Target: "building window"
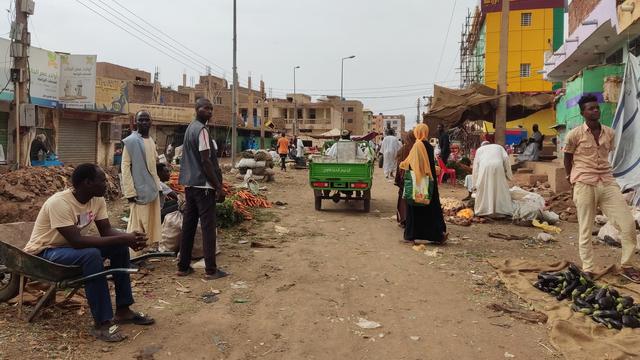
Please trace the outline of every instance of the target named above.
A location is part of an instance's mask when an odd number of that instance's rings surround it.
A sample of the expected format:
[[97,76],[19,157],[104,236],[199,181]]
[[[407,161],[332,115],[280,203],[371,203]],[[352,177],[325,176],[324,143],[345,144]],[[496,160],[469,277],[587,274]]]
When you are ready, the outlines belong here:
[[524,27],[528,27],[532,25],[532,13],[522,13],[521,16],[521,26]]
[[396,121],[395,119],[392,123],[393,125],[397,125],[398,123],[397,119]]
[[618,64],[623,63],[623,49],[621,48],[606,58],[606,64]]
[[347,123],[353,123],[353,119],[349,119],[348,118]]
[[309,109],[309,119],[316,119],[316,109]]
[[303,115],[303,109],[297,109],[297,117],[298,119],[302,119],[304,118]]
[[520,77],[523,78],[527,78],[531,76],[531,64],[520,64]]
[[352,107],[348,107],[347,110],[347,112],[353,112],[354,110],[354,108]]
[[266,108],[264,110],[264,118],[267,119],[269,118],[269,110],[270,109]]

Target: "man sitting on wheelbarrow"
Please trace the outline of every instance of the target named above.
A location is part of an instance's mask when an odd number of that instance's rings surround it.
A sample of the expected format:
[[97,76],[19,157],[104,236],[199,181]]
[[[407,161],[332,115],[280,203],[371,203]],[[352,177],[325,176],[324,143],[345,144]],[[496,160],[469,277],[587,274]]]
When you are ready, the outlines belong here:
[[[129,249],[139,250],[146,245],[146,235],[138,232],[125,233],[114,230],[109,221],[104,196],[107,190],[106,175],[99,167],[93,164],[82,164],[75,169],[71,178],[73,188],[56,193],[44,203],[38,215],[29,241],[25,247],[25,252],[39,256],[54,263],[81,266],[83,275],[86,276],[103,271],[104,258],[109,258],[111,268],[130,268]],[[85,292],[95,324],[92,334],[98,339],[108,342],[119,342],[127,337],[119,331],[117,324],[151,325],[155,322],[151,317],[131,310],[130,306],[134,303],[129,274],[125,273],[113,274],[116,298],[116,310],[114,314],[106,277],[99,277],[85,283]],[[94,221],[99,232],[100,236],[86,235],[84,230]]]

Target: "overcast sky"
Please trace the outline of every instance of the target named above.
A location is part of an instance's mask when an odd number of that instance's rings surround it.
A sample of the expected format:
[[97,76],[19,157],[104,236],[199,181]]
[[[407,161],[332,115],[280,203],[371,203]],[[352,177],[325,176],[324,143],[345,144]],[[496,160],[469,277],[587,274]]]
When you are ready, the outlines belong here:
[[[431,94],[434,80],[448,86],[458,86],[458,44],[461,28],[468,10],[478,4],[478,0],[238,0],[238,71],[241,84],[246,85],[247,77],[252,74],[255,89],[262,77],[275,98],[293,92],[293,67],[297,64],[297,90],[314,95],[340,93],[340,58],[356,54],[356,59],[345,61],[344,80],[345,97],[359,99],[375,113],[405,114],[408,120],[415,120],[417,97]],[[179,85],[184,70],[190,79],[204,73],[206,64],[212,65],[212,73],[232,78],[232,0],[195,1],[137,0],[36,0],[36,12],[29,20],[33,45],[51,50],[80,54],[97,54],[99,60],[153,72],[157,65],[160,70],[160,79],[163,85]],[[140,40],[86,8],[91,8],[144,40]],[[9,30],[9,16],[0,28],[4,38]],[[6,10],[14,0],[3,0]],[[170,55],[175,59],[153,48],[150,44]]]

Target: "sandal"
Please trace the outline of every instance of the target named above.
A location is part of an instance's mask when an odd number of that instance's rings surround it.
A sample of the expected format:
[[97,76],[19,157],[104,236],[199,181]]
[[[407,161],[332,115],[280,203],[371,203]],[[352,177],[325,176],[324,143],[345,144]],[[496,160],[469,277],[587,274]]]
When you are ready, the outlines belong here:
[[204,279],[207,280],[214,280],[222,278],[227,276],[231,274],[229,274],[219,269],[213,273],[209,273],[205,274]]
[[125,319],[117,319],[116,318],[115,323],[120,324],[130,324],[147,326],[155,323],[155,320],[149,316],[148,316],[141,312],[135,312],[133,317]]
[[185,270],[181,270],[179,269],[176,273],[177,276],[184,277],[189,275],[193,273],[194,271],[195,270],[191,267],[190,267]]
[[102,341],[111,343],[120,342],[127,339],[127,335],[121,333],[120,328],[116,325],[106,325],[99,328],[93,328],[90,333],[97,339]]
[[640,284],[640,271],[632,267],[628,267],[630,268],[623,268],[620,274],[623,277],[634,283]]

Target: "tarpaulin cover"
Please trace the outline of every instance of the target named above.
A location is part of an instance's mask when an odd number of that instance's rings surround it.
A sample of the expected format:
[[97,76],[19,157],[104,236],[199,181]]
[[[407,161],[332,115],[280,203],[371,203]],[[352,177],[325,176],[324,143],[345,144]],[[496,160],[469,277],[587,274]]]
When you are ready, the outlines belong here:
[[341,130],[336,128],[329,131],[319,135],[311,135],[312,138],[321,139],[328,139],[339,138],[341,135]]
[[[481,84],[473,84],[469,87],[464,89],[451,89],[435,85],[433,98],[430,110],[424,117],[428,120],[442,123],[447,127],[455,127],[460,125],[465,121],[481,120],[494,122],[499,95],[496,94],[496,90]],[[554,98],[553,93],[509,93],[507,99],[507,121],[521,119],[539,111],[552,106]]]
[[366,135],[358,137],[352,137],[352,140],[357,141],[369,141],[375,139],[379,134],[376,132],[371,132]]
[[630,53],[626,68],[623,83],[623,90],[621,97],[612,125],[615,132],[615,148],[610,157],[614,175],[618,183],[624,191],[631,189],[635,191],[633,202],[634,206],[640,206],[640,145],[638,141],[640,138],[640,121],[639,117],[640,104],[639,93],[640,85],[638,77],[640,74],[640,68],[639,59]]
[[[551,264],[546,264],[534,261],[520,260],[505,260],[492,259],[487,260],[496,270],[507,288],[529,303],[537,311],[545,313],[548,317],[547,325],[550,329],[549,339],[552,345],[568,359],[627,359],[640,357],[640,329],[625,328],[621,331],[609,329],[581,313],[576,313],[571,310],[569,301],[559,301],[553,296],[539,290],[532,285],[537,279],[537,274],[541,271],[557,271],[562,270],[568,266],[569,262],[559,262]],[[632,296],[635,300],[640,300],[640,285],[632,284],[622,286],[617,283],[617,277],[609,275],[619,270],[612,266],[596,274],[598,284],[617,288],[621,294]]]

